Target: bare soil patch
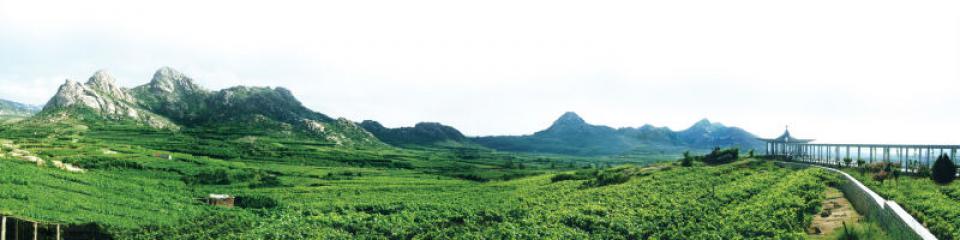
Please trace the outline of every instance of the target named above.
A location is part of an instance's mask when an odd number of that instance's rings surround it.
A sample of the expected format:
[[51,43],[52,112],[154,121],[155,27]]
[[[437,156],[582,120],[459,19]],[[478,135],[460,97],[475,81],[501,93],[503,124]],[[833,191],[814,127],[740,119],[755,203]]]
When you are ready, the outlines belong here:
[[812,237],[821,236],[828,236],[835,231],[842,231],[844,222],[849,227],[858,223],[862,218],[856,211],[851,204],[837,188],[829,187],[825,193],[826,197],[822,203],[821,211],[815,216],[810,226],[807,230],[808,235]]

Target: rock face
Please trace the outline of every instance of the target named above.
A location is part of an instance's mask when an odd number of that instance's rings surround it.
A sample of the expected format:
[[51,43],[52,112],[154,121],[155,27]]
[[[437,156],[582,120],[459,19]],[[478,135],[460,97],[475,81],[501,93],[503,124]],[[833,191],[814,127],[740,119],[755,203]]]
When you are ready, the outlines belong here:
[[103,70],[99,70],[84,84],[67,79],[45,106],[42,112],[49,113],[64,110],[74,110],[81,109],[90,110],[98,116],[108,119],[128,119],[141,122],[155,128],[169,128],[174,129],[179,128],[167,119],[140,108],[136,100],[127,90],[117,86],[115,78]]
[[141,106],[179,122],[188,121],[195,121],[206,109],[205,99],[209,97],[211,93],[205,89],[194,83],[194,80],[179,72],[169,67],[163,67],[155,72],[151,81],[147,84],[132,89],[132,92],[140,102]]
[[[118,86],[115,78],[104,71],[98,71],[84,84],[68,80],[42,111],[46,114],[69,115],[76,117],[98,117],[110,120],[132,120],[141,122],[156,128],[178,129],[182,127],[227,127],[240,128],[265,133],[287,134],[296,133],[308,134],[338,145],[381,144],[376,138],[352,122],[344,119],[334,119],[305,107],[286,88],[252,87],[241,86],[215,91],[209,91],[196,84],[193,79],[169,67],[163,67],[156,71],[149,83],[129,90]],[[92,112],[94,116],[86,116],[85,111]]]

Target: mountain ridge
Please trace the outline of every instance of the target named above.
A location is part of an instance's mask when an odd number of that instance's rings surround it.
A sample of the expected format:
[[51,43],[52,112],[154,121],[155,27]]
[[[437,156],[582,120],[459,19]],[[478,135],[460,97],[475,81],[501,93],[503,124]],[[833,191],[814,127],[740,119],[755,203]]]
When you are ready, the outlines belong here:
[[359,125],[382,141],[391,145],[398,146],[420,145],[423,146],[440,146],[438,145],[448,146],[452,144],[458,146],[469,145],[468,138],[459,131],[453,127],[434,122],[420,122],[411,127],[388,128],[376,121],[372,120],[363,120]]
[[666,127],[656,127],[649,124],[645,124],[639,128],[633,127],[614,128],[602,125],[594,125],[587,122],[574,112],[566,112],[545,130],[538,131],[530,135],[512,136],[487,136],[470,138],[473,142],[489,148],[506,151],[562,154],[579,155],[615,155],[635,153],[657,153],[678,152],[687,149],[703,150],[718,147],[736,146],[747,149],[756,149],[763,145],[754,135],[740,128],[734,127],[728,127],[720,123],[711,122],[705,118],[697,122],[689,128],[679,131],[674,131]]
[[287,89],[280,87],[255,87],[239,86],[213,91],[207,90],[194,82],[192,78],[170,67],[160,67],[148,83],[129,89],[118,86],[114,77],[104,70],[98,70],[85,84],[67,79],[57,92],[48,102],[39,116],[50,118],[60,118],[65,117],[88,121],[107,120],[129,120],[148,127],[177,131],[184,127],[192,128],[203,127],[231,127],[237,129],[251,129],[264,134],[299,134],[317,137],[336,145],[381,144],[370,134],[351,121],[344,119],[335,119],[307,108]]
[[32,116],[41,110],[41,107],[31,105],[8,100],[0,99],[0,123],[6,123],[15,122]]

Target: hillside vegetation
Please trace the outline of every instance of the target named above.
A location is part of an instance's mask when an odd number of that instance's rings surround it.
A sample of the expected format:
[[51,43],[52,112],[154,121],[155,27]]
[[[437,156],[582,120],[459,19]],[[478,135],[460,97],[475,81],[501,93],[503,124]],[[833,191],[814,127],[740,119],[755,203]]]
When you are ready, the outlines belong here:
[[[387,147],[355,148],[334,147],[305,138],[249,137],[235,130],[221,131],[214,129],[173,132],[141,126],[134,122],[99,125],[65,119],[56,123],[26,121],[0,130],[0,139],[12,140],[0,161],[0,209],[2,213],[45,222],[72,224],[94,223],[105,233],[120,239],[199,239],[381,238],[394,239],[425,238],[509,238],[532,239],[555,238],[590,238],[594,239],[801,238],[830,178],[821,170],[791,170],[752,160],[717,166],[676,167],[671,164],[640,167],[656,159],[584,158],[506,154],[479,149],[407,150]],[[82,167],[86,172],[76,173],[25,161],[8,153],[15,148],[50,162],[60,161]],[[238,207],[233,209],[206,205],[200,198],[214,192],[238,196]],[[579,178],[554,181],[555,175],[580,171],[596,171]],[[156,157],[158,153],[172,153],[172,160]],[[596,170],[585,170],[609,165],[623,166]]]

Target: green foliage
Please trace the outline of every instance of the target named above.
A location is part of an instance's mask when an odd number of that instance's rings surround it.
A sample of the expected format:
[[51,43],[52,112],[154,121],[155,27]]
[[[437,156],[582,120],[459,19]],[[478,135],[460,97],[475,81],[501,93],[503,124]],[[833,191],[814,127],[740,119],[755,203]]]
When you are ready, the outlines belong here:
[[708,154],[702,157],[702,162],[709,164],[724,164],[733,162],[739,159],[739,148],[730,148],[724,149],[716,148]]
[[253,209],[272,209],[277,207],[281,204],[277,199],[264,195],[246,195],[244,196],[237,196],[235,199],[235,204],[237,207]]
[[898,180],[896,184],[884,184],[880,181],[871,179],[870,174],[862,174],[855,171],[848,171],[848,173],[855,177],[884,198],[895,201],[927,228],[939,239],[960,239],[960,219],[952,216],[960,216],[960,185],[953,183],[945,185],[938,184],[928,178],[905,176]]
[[948,184],[956,178],[957,170],[956,166],[947,154],[941,154],[935,162],[932,168],[931,179],[936,182],[940,184]]
[[211,168],[205,168],[194,174],[190,175],[186,175],[181,179],[187,184],[227,185],[247,182],[251,187],[271,187],[281,185],[279,178],[274,175],[261,170],[243,169]]
[[845,224],[843,228],[835,230],[832,235],[829,236],[828,239],[841,240],[892,240],[893,238],[889,237],[881,227],[874,223],[866,222],[862,222],[855,224]]
[[593,178],[597,176],[598,171],[593,169],[587,169],[583,170],[579,170],[572,173],[563,173],[555,175],[551,178],[551,182],[555,182],[575,180],[587,180]]
[[[114,239],[563,239],[786,239],[801,237],[826,184],[823,171],[779,168],[770,163],[744,161],[733,164],[676,168],[652,162],[674,160],[676,156],[579,157],[506,153],[477,149],[404,149],[388,147],[336,147],[303,135],[256,135],[253,128],[188,128],[179,132],[159,131],[128,123],[98,125],[82,122],[38,123],[28,121],[0,129],[1,139],[13,139],[20,148],[42,155],[45,159],[59,160],[87,167],[87,173],[73,173],[14,160],[0,158],[0,214],[18,216],[49,223],[80,224],[94,223]],[[237,208],[211,207],[196,197],[214,193],[237,195]],[[159,152],[173,154],[173,160],[152,156]],[[607,167],[603,169],[578,169],[590,165]]]
[[653,172],[660,170],[660,168],[654,167],[643,168],[632,166],[621,166],[618,167],[600,170],[595,170],[593,173],[593,179],[584,183],[584,186],[591,187],[598,187],[624,183],[636,176],[645,176],[650,174]]
[[683,154],[683,158],[681,160],[681,166],[683,166],[687,167],[692,166],[694,159],[694,157],[690,155],[690,153],[689,151],[685,151]]

